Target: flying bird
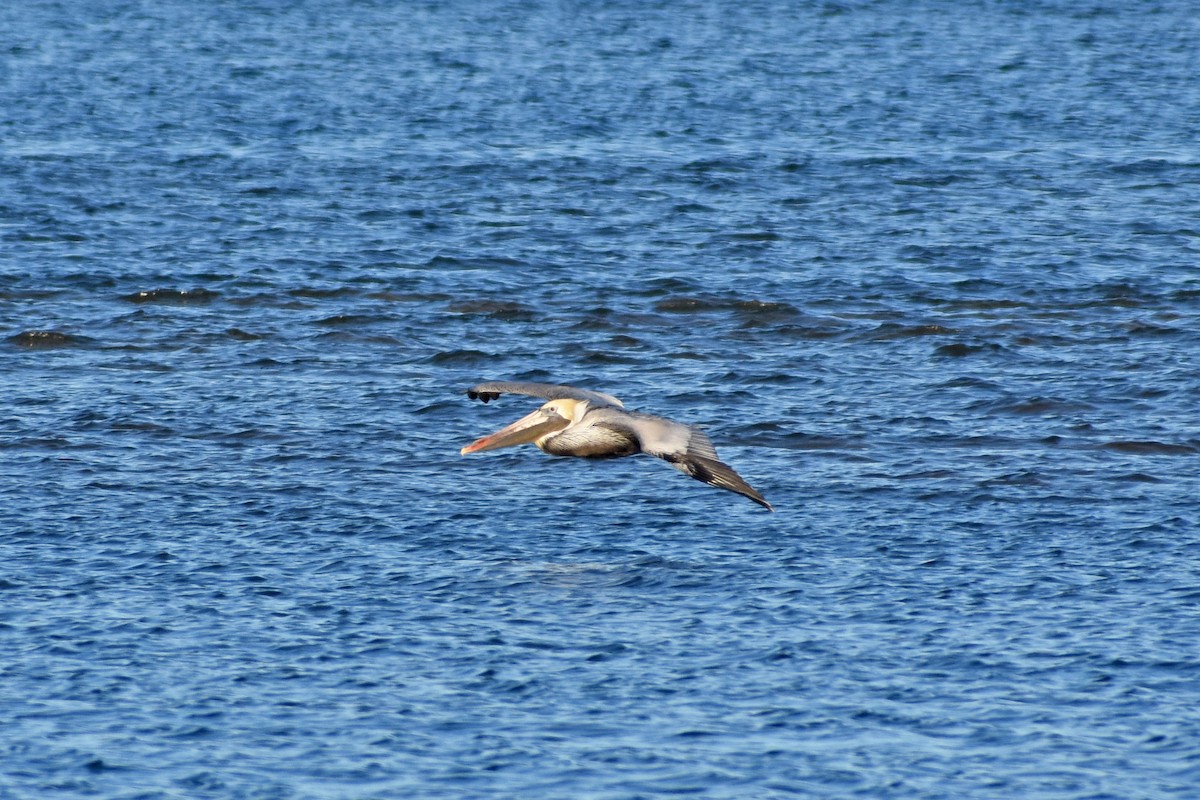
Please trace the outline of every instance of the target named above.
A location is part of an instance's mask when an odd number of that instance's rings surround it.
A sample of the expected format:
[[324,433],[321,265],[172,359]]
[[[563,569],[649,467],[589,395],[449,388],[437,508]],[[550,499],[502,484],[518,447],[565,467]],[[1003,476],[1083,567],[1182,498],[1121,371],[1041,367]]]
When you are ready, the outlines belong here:
[[488,403],[506,392],[548,399],[539,409],[494,433],[483,437],[462,448],[460,454],[465,455],[531,442],[543,451],[553,455],[592,458],[613,458],[645,453],[662,459],[689,476],[713,486],[735,492],[774,512],[770,503],[731,468],[720,460],[710,439],[698,428],[657,416],[625,410],[620,400],[607,394],[568,386],[526,382],[482,382],[466,391],[467,397]]

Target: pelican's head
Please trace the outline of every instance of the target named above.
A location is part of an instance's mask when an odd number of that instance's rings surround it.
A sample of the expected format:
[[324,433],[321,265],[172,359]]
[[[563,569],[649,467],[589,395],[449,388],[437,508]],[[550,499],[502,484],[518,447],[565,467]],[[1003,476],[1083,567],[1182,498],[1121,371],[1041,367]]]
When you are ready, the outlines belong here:
[[550,436],[579,421],[587,409],[587,402],[564,398],[560,398],[545,403],[539,409],[496,432],[475,441],[460,450],[460,454],[464,455],[532,442],[539,445]]

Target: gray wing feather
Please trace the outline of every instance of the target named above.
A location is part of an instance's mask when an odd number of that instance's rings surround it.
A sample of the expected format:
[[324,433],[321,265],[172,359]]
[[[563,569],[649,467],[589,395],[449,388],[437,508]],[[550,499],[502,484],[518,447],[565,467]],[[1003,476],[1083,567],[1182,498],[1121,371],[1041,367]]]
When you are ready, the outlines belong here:
[[513,393],[553,400],[562,398],[586,401],[595,406],[612,406],[623,408],[621,401],[611,395],[569,386],[529,382],[490,381],[477,384],[466,391],[468,397],[486,402],[498,398],[501,393]]
[[719,459],[711,440],[700,429],[652,415],[633,413],[620,413],[620,422],[636,435],[644,452],[662,459],[689,476],[713,486],[736,492],[773,511],[769,502],[730,467]]

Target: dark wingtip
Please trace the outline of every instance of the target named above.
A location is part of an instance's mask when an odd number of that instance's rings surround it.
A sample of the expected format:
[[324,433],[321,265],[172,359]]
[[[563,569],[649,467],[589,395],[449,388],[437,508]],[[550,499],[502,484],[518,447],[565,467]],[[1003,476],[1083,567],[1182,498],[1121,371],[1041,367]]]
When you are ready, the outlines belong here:
[[771,503],[767,501],[764,497],[751,487],[747,486],[748,491],[740,489],[727,487],[722,488],[731,488],[731,490],[743,495],[748,499],[771,512],[776,512]]
[[728,465],[709,458],[697,456],[689,457],[676,454],[666,454],[661,457],[694,478],[714,487],[725,489],[741,495],[772,512],[776,511],[771,504]]
[[485,405],[492,400],[498,399],[500,392],[496,392],[478,391],[474,389],[469,389],[465,392],[470,400],[481,400]]

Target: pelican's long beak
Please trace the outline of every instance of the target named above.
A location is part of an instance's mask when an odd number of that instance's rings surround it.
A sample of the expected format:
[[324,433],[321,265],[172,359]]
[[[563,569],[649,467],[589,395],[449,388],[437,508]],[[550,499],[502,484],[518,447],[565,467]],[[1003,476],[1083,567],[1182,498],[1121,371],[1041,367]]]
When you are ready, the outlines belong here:
[[570,421],[556,414],[548,414],[540,409],[490,435],[478,439],[460,450],[461,455],[490,450],[531,442],[547,434],[567,427]]

